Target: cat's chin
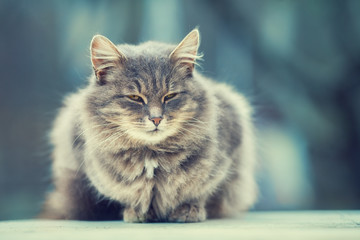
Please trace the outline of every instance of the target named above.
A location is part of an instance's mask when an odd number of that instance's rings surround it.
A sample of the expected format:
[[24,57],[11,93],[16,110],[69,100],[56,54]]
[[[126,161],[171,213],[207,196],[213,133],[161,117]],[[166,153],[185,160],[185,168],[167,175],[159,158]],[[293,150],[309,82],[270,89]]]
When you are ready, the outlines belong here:
[[169,135],[166,131],[156,128],[156,129],[149,131],[146,132],[146,139],[152,143],[156,142],[157,143],[158,143],[166,139]]
[[147,145],[155,145],[163,141],[168,138],[171,134],[171,131],[167,131],[158,129],[152,129],[154,130],[149,130],[142,132],[139,131],[135,132],[129,134],[132,138],[138,141],[142,142]]

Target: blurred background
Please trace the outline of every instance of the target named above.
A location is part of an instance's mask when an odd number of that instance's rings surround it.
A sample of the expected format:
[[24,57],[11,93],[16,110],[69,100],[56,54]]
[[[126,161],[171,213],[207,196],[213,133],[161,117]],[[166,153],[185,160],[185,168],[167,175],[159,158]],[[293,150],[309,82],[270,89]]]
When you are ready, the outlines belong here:
[[92,73],[88,50],[92,36],[97,33],[105,35],[114,42],[135,44],[149,40],[177,43],[192,29],[198,25],[202,37],[200,51],[204,53],[204,59],[199,70],[209,77],[231,84],[249,98],[255,107],[259,141],[260,159],[258,179],[261,189],[261,195],[254,210],[343,209],[360,209],[360,1],[304,0],[300,1],[282,0],[222,0],[216,1],[166,0],[89,1],[43,0],[0,0],[0,220],[31,218],[38,213],[46,192],[51,189],[50,180],[51,147],[48,143],[48,134],[53,120],[64,96],[86,83],[86,78]]

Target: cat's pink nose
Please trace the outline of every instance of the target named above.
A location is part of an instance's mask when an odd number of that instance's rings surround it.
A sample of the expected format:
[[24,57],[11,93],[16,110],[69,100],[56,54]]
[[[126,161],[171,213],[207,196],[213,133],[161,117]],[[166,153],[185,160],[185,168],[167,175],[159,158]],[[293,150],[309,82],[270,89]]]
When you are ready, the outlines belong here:
[[162,119],[162,117],[153,117],[148,119],[151,120],[153,122],[155,126],[158,126],[160,123]]

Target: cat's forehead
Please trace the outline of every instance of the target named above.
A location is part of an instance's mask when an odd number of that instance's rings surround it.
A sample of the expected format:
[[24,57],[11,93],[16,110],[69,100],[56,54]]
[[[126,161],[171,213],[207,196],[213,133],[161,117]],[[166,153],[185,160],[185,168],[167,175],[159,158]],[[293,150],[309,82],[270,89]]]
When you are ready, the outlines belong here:
[[142,93],[148,95],[154,95],[163,93],[169,91],[176,91],[182,86],[181,81],[179,81],[174,73],[172,72],[170,64],[164,59],[159,60],[159,59],[153,61],[147,58],[140,59],[134,59],[135,63],[131,63],[128,65],[123,73],[125,73],[126,83],[128,89],[136,90],[137,92]]
[[161,73],[166,74],[171,68],[171,64],[169,56],[171,52],[175,47],[171,45],[162,43],[154,42],[148,42],[138,45],[120,45],[118,46],[120,50],[126,56],[127,60],[124,64],[124,68],[125,67],[130,78],[131,77],[140,77],[143,75],[157,75]]
[[123,52],[127,59],[124,65],[123,73],[127,79],[128,87],[135,89],[139,89],[139,92],[152,92],[150,93],[158,92],[175,90],[178,86],[173,70],[173,67],[169,56],[171,52],[175,47],[171,45],[153,42],[148,42],[137,46],[127,45],[118,45],[119,49]]
[[154,57],[166,57],[168,58],[171,52],[175,49],[176,45],[174,45],[158,42],[153,41],[150,41],[137,45],[121,44],[117,46],[122,53],[128,58],[137,58],[141,56]]

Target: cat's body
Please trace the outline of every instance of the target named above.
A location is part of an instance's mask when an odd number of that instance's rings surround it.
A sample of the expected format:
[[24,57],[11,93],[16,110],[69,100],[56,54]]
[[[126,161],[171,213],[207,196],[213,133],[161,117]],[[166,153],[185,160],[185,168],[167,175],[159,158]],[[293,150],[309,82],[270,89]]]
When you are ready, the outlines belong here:
[[96,75],[91,78],[88,86],[67,98],[54,125],[52,140],[55,147],[53,168],[55,189],[49,196],[43,213],[43,217],[54,218],[92,220],[110,219],[123,219],[129,222],[164,221],[187,222],[201,221],[209,217],[224,217],[240,211],[247,210],[255,202],[257,189],[254,177],[255,146],[251,116],[251,108],[244,97],[234,92],[225,85],[216,83],[202,76],[193,69],[199,42],[198,30],[194,30],[177,46],[150,42],[138,46],[120,45],[116,47],[106,38],[99,36],[94,38],[92,44],[92,61]]

